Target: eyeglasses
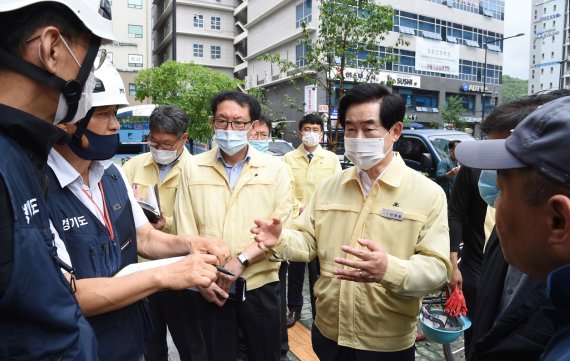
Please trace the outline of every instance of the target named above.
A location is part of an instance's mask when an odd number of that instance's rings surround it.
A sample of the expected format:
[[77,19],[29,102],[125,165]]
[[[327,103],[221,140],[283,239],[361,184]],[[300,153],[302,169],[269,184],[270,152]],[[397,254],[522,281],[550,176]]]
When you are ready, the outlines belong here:
[[149,138],[147,141],[147,144],[152,147],[155,148],[159,148],[159,147],[166,150],[172,150],[172,148],[180,142],[181,138],[181,136],[175,143],[161,142],[157,142]]
[[245,130],[247,125],[252,123],[252,121],[229,121],[225,119],[219,118],[215,118],[214,120],[213,118],[214,125],[216,128],[221,129],[227,129],[228,125],[230,125],[233,130]]

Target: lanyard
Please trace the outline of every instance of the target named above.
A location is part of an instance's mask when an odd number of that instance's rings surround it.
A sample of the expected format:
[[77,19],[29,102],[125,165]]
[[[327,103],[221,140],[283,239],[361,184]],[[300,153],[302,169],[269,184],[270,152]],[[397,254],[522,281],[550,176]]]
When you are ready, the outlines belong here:
[[102,211],[89,193],[84,189],[82,189],[82,190],[86,196],[90,199],[95,206],[100,215],[104,221],[106,227],[110,235],[111,240],[114,240],[114,233],[113,228],[111,224],[106,202],[104,191],[101,182],[98,183],[98,184],[102,197],[103,204],[104,210]]

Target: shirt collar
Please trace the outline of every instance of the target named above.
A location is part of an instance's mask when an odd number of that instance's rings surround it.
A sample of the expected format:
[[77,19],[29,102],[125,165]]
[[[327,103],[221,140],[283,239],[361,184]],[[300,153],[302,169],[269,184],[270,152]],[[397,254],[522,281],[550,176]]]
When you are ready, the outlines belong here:
[[[386,168],[372,184],[376,181],[379,181],[393,187],[397,187],[400,186],[406,167],[404,162],[397,152],[394,152],[394,156],[391,161]],[[364,171],[358,171],[357,167],[352,167],[352,172],[351,176],[345,179],[344,182],[353,181],[360,181],[360,177],[359,173]]]
[[0,131],[6,134],[23,148],[32,162],[37,168],[41,169],[45,166],[50,150],[54,144],[66,136],[64,131],[41,119],[35,116],[0,103]]
[[[49,154],[47,162],[50,167],[53,171],[59,183],[61,188],[67,187],[73,183],[78,181],[82,186],[84,183],[83,178],[75,168],[56,150],[52,149]],[[112,164],[112,160],[104,160],[102,161],[92,161],[89,170],[89,180],[90,186],[98,184],[107,168]]]

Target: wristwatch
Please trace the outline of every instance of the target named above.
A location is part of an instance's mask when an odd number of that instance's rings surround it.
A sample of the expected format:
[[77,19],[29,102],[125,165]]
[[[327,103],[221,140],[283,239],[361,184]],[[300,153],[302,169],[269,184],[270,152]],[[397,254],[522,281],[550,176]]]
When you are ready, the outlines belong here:
[[238,261],[246,268],[249,266],[249,261],[247,257],[244,253],[240,252],[237,256]]

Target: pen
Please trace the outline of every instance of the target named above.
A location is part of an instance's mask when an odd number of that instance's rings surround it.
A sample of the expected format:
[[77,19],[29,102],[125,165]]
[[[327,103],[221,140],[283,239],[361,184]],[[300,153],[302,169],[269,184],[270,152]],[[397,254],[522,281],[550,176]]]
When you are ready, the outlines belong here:
[[216,269],[221,273],[231,276],[235,276],[236,275],[232,272],[220,266],[215,265]]

